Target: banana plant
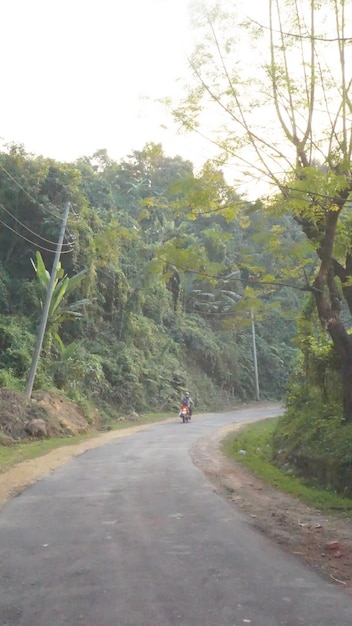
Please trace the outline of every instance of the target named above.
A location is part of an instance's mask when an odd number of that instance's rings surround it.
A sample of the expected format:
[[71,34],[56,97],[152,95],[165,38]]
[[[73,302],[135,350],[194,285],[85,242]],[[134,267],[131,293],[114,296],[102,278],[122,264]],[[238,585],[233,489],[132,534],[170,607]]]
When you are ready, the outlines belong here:
[[61,361],[68,361],[74,354],[76,350],[78,345],[77,342],[73,342],[65,346],[61,338],[58,334],[59,333],[55,333],[54,337],[56,341],[56,343],[60,357]]
[[54,357],[52,361],[51,369],[55,386],[60,389],[64,389],[68,386],[74,386],[78,380],[80,380],[84,374],[84,364],[80,358],[76,359],[77,351],[79,347],[77,342],[73,342],[65,346],[61,338],[58,333],[54,333],[55,346]]
[[[59,263],[50,305],[48,318],[48,322],[51,327],[59,328],[63,321],[70,320],[79,319],[83,317],[83,313],[78,310],[91,302],[87,299],[79,300],[65,307],[65,301],[69,295],[78,287],[88,270],[83,270],[72,277],[68,277]],[[40,252],[36,251],[36,263],[31,259],[32,264],[35,270],[41,299],[41,305],[43,306],[50,280],[50,273],[46,268]]]

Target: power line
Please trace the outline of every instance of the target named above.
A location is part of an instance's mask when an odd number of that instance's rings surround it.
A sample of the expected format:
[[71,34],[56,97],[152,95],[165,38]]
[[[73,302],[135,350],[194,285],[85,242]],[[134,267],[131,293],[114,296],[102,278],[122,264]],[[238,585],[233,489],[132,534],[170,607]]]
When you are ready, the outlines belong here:
[[[44,247],[39,244],[32,241],[11,227],[0,219],[0,223],[11,231],[16,235],[24,240],[28,242],[35,247],[40,248],[40,249],[54,254],[55,250]],[[60,253],[64,254],[72,253],[72,247],[70,250],[65,250]]]
[[[1,203],[0,204],[0,208],[1,208],[11,217],[19,224],[33,235],[45,242],[55,246],[56,242],[47,239],[43,237],[28,227],[22,222],[18,219]],[[65,243],[64,246],[68,247],[69,245],[72,250],[72,247],[70,243]]]
[[8,172],[0,162],[0,169],[19,187],[30,199],[33,203],[40,207],[49,214],[53,216],[57,219],[61,217],[46,207],[32,196],[21,184]]
[[50,306],[57,276],[65,231],[70,207],[70,203],[68,201],[65,207],[60,229],[59,237],[56,248],[49,284],[46,292],[46,296],[42,312],[41,320],[39,328],[31,366],[25,391],[27,399],[30,399],[38,364],[43,342],[46,327],[49,315]]

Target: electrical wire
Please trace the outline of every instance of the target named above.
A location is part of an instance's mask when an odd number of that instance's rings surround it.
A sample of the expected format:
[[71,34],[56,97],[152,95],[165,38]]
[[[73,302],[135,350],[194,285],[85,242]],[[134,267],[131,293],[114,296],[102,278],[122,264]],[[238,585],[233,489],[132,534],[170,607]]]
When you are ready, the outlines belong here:
[[0,162],[0,169],[19,187],[29,198],[32,202],[43,209],[44,211],[53,216],[57,219],[61,216],[57,214],[52,211],[46,207],[32,196],[12,175],[8,172]]
[[[1,203],[0,204],[0,208],[2,209],[12,218],[19,224],[29,232],[43,241],[52,245],[56,246],[56,242],[54,241],[49,240],[43,237],[34,231],[32,230],[19,220]],[[63,243],[63,246],[70,247],[72,250],[72,245],[69,243]]]
[[[19,237],[28,242],[35,247],[40,248],[40,249],[51,253],[55,253],[55,250],[50,249],[40,245],[40,244],[34,242],[29,239],[15,230],[7,224],[0,219],[0,223]],[[69,250],[65,250],[61,251],[61,254],[65,254],[72,253],[72,248]]]

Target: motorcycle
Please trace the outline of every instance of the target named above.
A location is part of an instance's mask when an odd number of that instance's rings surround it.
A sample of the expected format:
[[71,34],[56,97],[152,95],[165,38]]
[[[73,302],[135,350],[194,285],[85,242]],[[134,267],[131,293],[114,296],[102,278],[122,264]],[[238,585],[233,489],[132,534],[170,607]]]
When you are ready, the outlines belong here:
[[184,424],[185,423],[189,422],[191,418],[189,408],[187,407],[188,406],[182,405],[180,409],[179,416],[182,420]]

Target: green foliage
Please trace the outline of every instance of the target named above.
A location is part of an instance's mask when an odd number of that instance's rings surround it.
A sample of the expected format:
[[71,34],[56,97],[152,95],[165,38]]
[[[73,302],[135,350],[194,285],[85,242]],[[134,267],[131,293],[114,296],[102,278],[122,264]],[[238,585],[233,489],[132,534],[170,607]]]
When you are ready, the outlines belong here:
[[[69,278],[65,273],[59,262],[53,289],[48,318],[51,322],[59,325],[66,319],[75,319],[82,318],[83,314],[76,310],[90,303],[88,299],[81,300],[72,304],[64,311],[62,305],[65,298],[76,289],[86,274],[86,269]],[[43,305],[46,296],[50,281],[50,274],[46,269],[40,252],[36,251],[36,264],[31,260],[36,273],[37,278],[40,289],[41,301]]]
[[[352,311],[351,212],[352,184],[351,179],[352,133],[349,121],[351,82],[346,83],[346,73],[352,58],[346,31],[345,2],[269,2],[265,10],[266,27],[258,25],[254,6],[248,6],[248,19],[245,23],[237,17],[237,7],[228,2],[221,6],[214,0],[206,5],[197,2],[194,7],[194,22],[199,39],[189,60],[193,80],[187,81],[184,97],[174,112],[177,121],[187,129],[207,134],[208,138],[219,147],[220,158],[230,161],[241,174],[241,185],[246,179],[251,188],[260,181],[267,181],[264,189],[266,210],[272,221],[269,244],[264,230],[255,234],[264,241],[265,254],[269,253],[275,261],[270,269],[252,254],[241,260],[240,266],[254,282],[287,283],[313,294],[321,325],[332,340],[340,359],[340,400],[346,420],[352,420],[352,388],[351,384],[352,342],[349,332]],[[254,38],[261,51],[260,60],[253,57],[249,63],[246,46],[250,47]],[[284,224],[290,227],[295,221],[301,237],[287,236]],[[327,29],[324,36],[316,37],[316,25],[325,23]],[[209,128],[209,119],[214,120],[215,128]],[[255,220],[252,207],[250,229]],[[265,123],[258,114],[258,109],[263,111]],[[247,295],[254,298],[254,292],[247,289]],[[197,185],[192,185],[198,198]],[[248,284],[252,291],[257,286]],[[348,310],[349,317],[341,315]]]
[[[227,437],[224,442],[224,451],[247,467],[267,483],[300,499],[310,505],[324,511],[335,510],[352,512],[352,499],[342,497],[336,494],[333,489],[327,490],[319,487],[313,477],[308,476],[309,481],[302,475],[296,475],[288,465],[284,464],[280,467],[273,463],[273,436],[275,436],[278,421],[276,417],[250,425]],[[239,450],[245,450],[245,455],[240,454]],[[350,497],[350,492],[342,494]],[[303,430],[306,425],[302,424]]]
[[10,388],[16,391],[22,391],[23,382],[14,374],[10,368],[6,369],[0,369],[0,387]]
[[[226,182],[220,169],[209,163],[196,176],[191,164],[178,157],[166,158],[160,145],[148,144],[144,149],[117,164],[102,150],[73,164],[58,164],[51,160],[36,158],[17,147],[0,155],[0,162],[12,178],[0,168],[1,202],[26,226],[49,241],[56,241],[62,203],[68,196],[73,200],[75,214],[69,218],[69,231],[74,248],[64,247],[53,295],[47,337],[39,364],[35,387],[57,387],[76,399],[83,398],[101,407],[106,414],[117,410],[160,408],[176,411],[182,393],[189,387],[199,407],[226,405],[253,396],[254,379],[249,310],[254,307],[257,321],[259,357],[264,393],[271,397],[282,395],[290,353],[286,347],[294,333],[293,325],[281,320],[280,330],[272,334],[271,299],[277,298],[285,311],[293,297],[272,288],[260,290],[248,284],[256,266],[257,277],[275,278],[283,261],[273,262],[273,253],[255,241],[255,236],[269,230],[267,217],[261,206],[244,203]],[[0,311],[25,318],[31,342],[37,329],[38,311],[43,302],[50,277],[48,270],[52,265],[53,253],[41,248],[39,238],[20,246],[20,238],[11,231],[0,241]],[[4,379],[21,372],[21,383],[27,372],[32,351],[26,349],[22,359],[4,349]],[[289,243],[286,220],[278,240],[284,236]],[[29,262],[31,257],[36,273],[34,281]],[[269,365],[274,375],[266,376]],[[30,197],[16,183],[17,178]],[[257,300],[265,292],[265,301]]]
[[279,419],[273,440],[273,459],[279,467],[288,468],[296,474],[322,487],[332,489],[341,494],[351,496],[352,466],[352,426],[344,420],[341,405],[341,380],[339,375],[340,359],[331,341],[328,340],[318,327],[314,334],[314,319],[306,319],[310,309],[308,300],[304,314],[299,323],[300,332],[297,341],[301,349],[301,354],[297,362],[294,375],[288,388],[287,401],[287,409],[284,416]]
[[10,281],[9,277],[4,268],[0,265],[0,312],[4,313],[8,313],[8,303],[9,297],[8,284]]
[[322,487],[331,489],[343,495],[351,496],[352,470],[352,428],[350,424],[345,424],[341,415],[336,412],[331,412],[331,406],[322,411],[321,398],[311,396],[308,403],[299,410],[295,410],[290,406],[285,415],[279,422],[274,438],[274,461],[280,467],[290,468],[296,474]]
[[0,315],[0,360],[1,386],[7,386],[7,382],[13,379],[23,380],[27,374],[31,361],[32,351],[34,347],[34,337],[30,330],[28,319],[23,316],[8,316]]
[[181,365],[178,359],[178,348],[165,333],[161,331],[154,321],[140,314],[130,314],[129,333],[127,341],[117,341],[109,347],[105,347],[102,362],[104,376],[108,386],[103,394],[103,399],[131,409],[142,410],[177,406],[179,392],[178,373],[181,369]]

